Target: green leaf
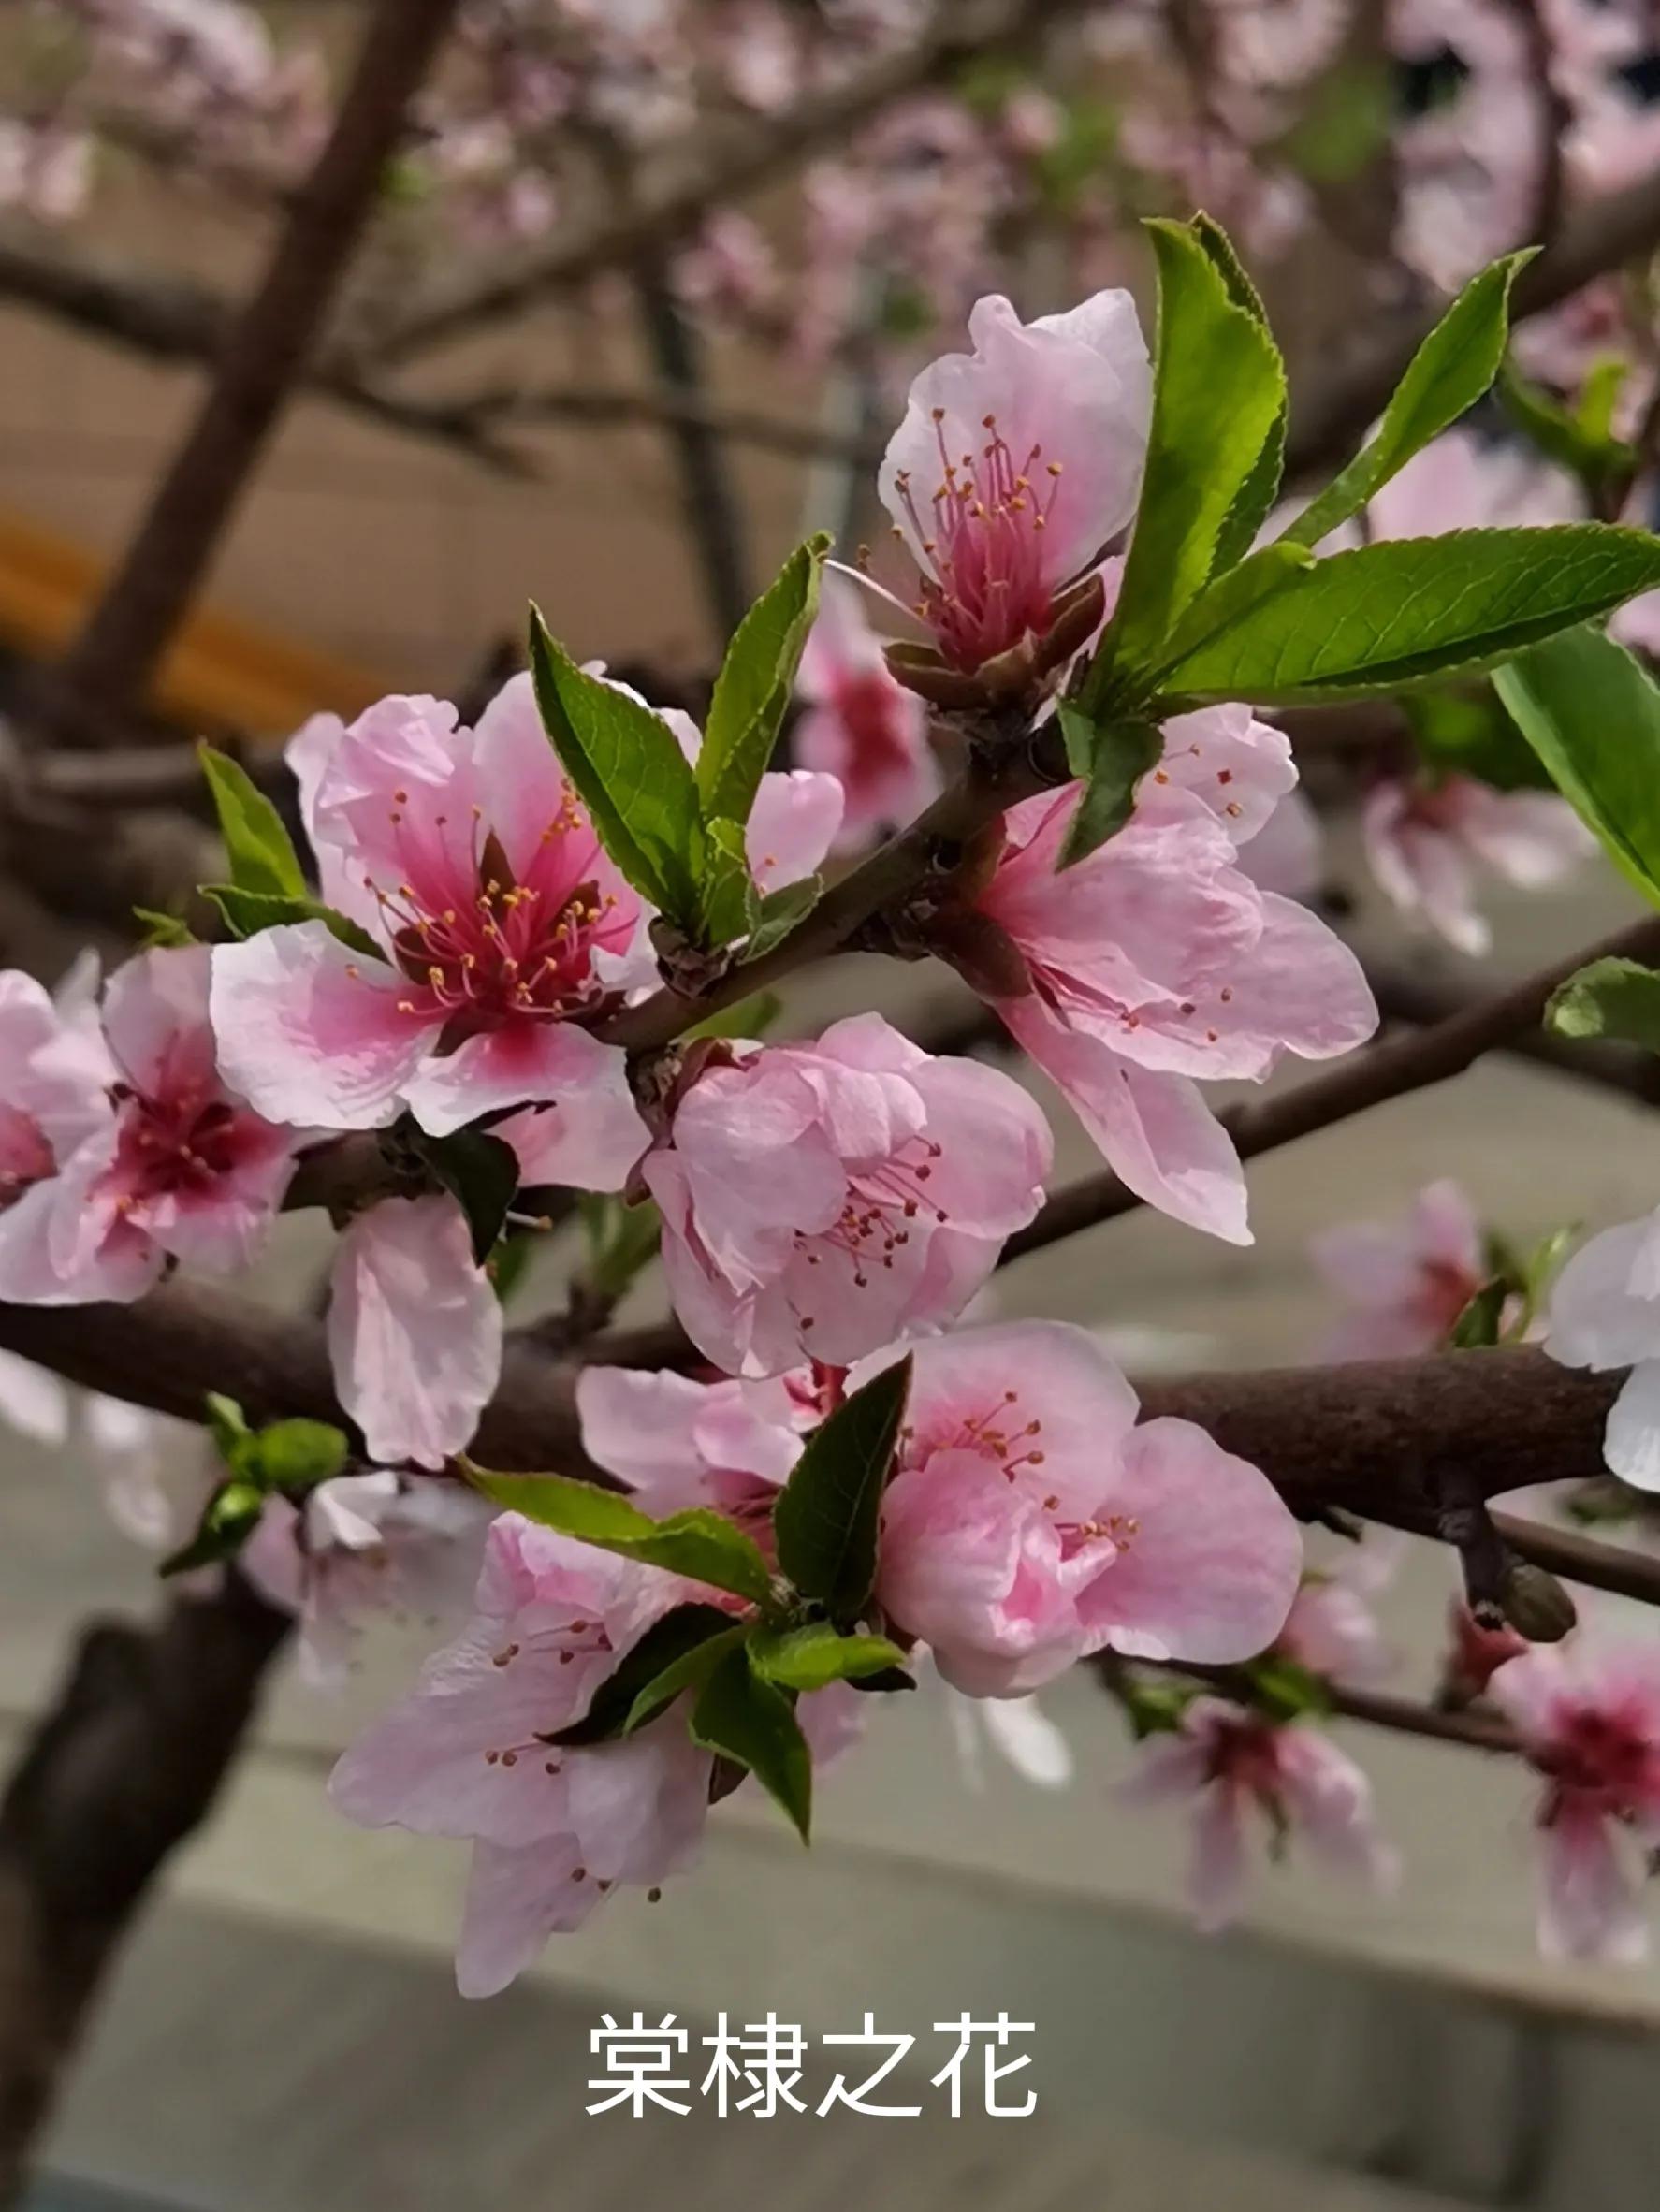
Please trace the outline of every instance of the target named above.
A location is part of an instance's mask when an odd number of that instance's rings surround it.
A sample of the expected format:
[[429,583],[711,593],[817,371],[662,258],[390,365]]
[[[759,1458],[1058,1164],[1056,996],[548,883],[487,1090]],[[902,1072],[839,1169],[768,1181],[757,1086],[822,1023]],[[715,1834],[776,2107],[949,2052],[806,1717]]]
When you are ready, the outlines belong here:
[[1482,530],[1376,544],[1322,559],[1163,672],[1161,714],[1214,701],[1245,700],[1260,706],[1352,699],[1397,691],[1461,669],[1474,674],[1660,584],[1660,539],[1641,531],[1590,523],[1548,529]]
[[750,1632],[749,1650],[751,1667],[764,1679],[797,1692],[813,1692],[834,1681],[866,1679],[903,1666],[906,1653],[886,1638],[866,1635],[843,1636],[827,1621],[788,1630],[754,1629]]
[[1102,706],[1111,691],[1124,692],[1157,661],[1158,648],[1216,570],[1221,554],[1236,536],[1240,502],[1260,485],[1261,456],[1274,435],[1287,393],[1278,350],[1257,314],[1239,298],[1232,270],[1218,260],[1212,231],[1157,220],[1149,225],[1159,270],[1158,334],[1152,424],[1140,507],[1115,614],[1083,694],[1090,707]]
[[774,1508],[774,1531],[779,1566],[799,1593],[823,1604],[834,1621],[854,1621],[867,1601],[875,1579],[881,1498],[892,1468],[910,1389],[912,1362],[909,1354],[846,1398],[811,1434]]
[[174,949],[192,945],[199,941],[186,922],[180,916],[136,905],[132,910],[135,919],[144,926],[144,933],[140,940],[140,950],[159,948]]
[[713,1511],[697,1507],[655,1522],[621,1495],[573,1478],[553,1475],[519,1477],[492,1474],[461,1461],[462,1469],[473,1485],[502,1507],[623,1557],[660,1566],[761,1604],[771,1596],[771,1576],[763,1553],[744,1532]]
[[220,1487],[209,1502],[194,1537],[162,1561],[158,1571],[164,1578],[234,1559],[255,1529],[264,1511],[266,1493],[254,1482],[234,1478]]
[[714,689],[696,767],[696,782],[706,818],[747,824],[761,778],[769,763],[794,685],[800,656],[816,615],[823,560],[832,541],[822,532],[792,553],[777,579],[749,611],[732,639]]
[[1056,705],[1070,767],[1085,779],[1085,789],[1070,824],[1056,871],[1062,872],[1087,857],[1119,831],[1131,815],[1140,780],[1161,759],[1164,735],[1157,725],[1143,720],[1115,720],[1099,723],[1072,701],[1063,700]]
[[1619,866],[1652,903],[1660,905],[1660,691],[1635,657],[1598,631],[1582,628],[1536,647],[1494,676],[1494,688],[1558,788],[1602,842]]
[[[1221,577],[1245,557],[1276,502],[1282,481],[1289,428],[1289,408],[1285,397],[1253,469],[1232,502],[1219,535],[1210,572],[1212,578]],[[1226,231],[1202,211],[1192,218],[1193,233],[1222,276],[1232,302],[1251,315],[1266,335],[1272,336],[1265,309]]]
[[[598,1687],[584,1717],[543,1739],[555,1746],[590,1744],[625,1736],[713,1666],[722,1649],[742,1638],[745,1629],[721,1608],[700,1602],[675,1607],[650,1625]],[[675,1678],[664,1686],[665,1673]]]
[[1460,1350],[1493,1347],[1500,1342],[1505,1307],[1512,1287],[1503,1276],[1495,1276],[1483,1284],[1463,1307],[1449,1332],[1448,1346],[1449,1349]]
[[204,1398],[207,1425],[215,1448],[224,1463],[234,1472],[240,1472],[254,1443],[254,1436],[240,1403],[221,1393],[209,1391]]
[[1218,633],[1239,622],[1297,574],[1312,566],[1316,557],[1308,548],[1280,541],[1257,549],[1210,584],[1196,598],[1161,649],[1169,665],[1187,656]]
[[1527,249],[1496,261],[1466,285],[1415,354],[1386,409],[1376,431],[1359,454],[1283,533],[1288,540],[1311,547],[1363,508],[1412,457],[1468,411],[1488,391],[1501,364],[1508,330],[1508,299],[1515,278],[1538,249]]
[[1608,956],[1582,968],[1557,990],[1546,1010],[1546,1026],[1559,1035],[1575,1040],[1608,1039],[1632,1043],[1660,1054],[1660,973],[1627,959]]
[[549,633],[538,610],[531,608],[529,654],[540,712],[563,767],[587,808],[607,853],[632,885],[690,935],[695,926],[706,853],[694,774],[664,720],[619,689],[584,673]]
[[417,1149],[436,1178],[458,1200],[468,1221],[475,1263],[482,1267],[489,1258],[502,1233],[519,1182],[519,1162],[507,1142],[480,1129],[461,1128],[444,1138],[422,1136]]
[[253,1441],[253,1461],[257,1481],[264,1489],[296,1496],[341,1475],[348,1461],[348,1443],[344,1433],[331,1424],[300,1417],[275,1421],[258,1430]]
[[267,928],[322,920],[340,942],[361,954],[384,963],[385,955],[372,938],[349,917],[316,898],[251,891],[234,884],[202,886],[202,895],[215,905],[234,937],[244,939]]
[[764,990],[711,1014],[683,1033],[684,1040],[761,1040],[772,1029],[781,1013],[783,1001],[778,993]]
[[703,945],[715,948],[750,934],[760,910],[760,895],[749,867],[745,829],[736,822],[718,819],[706,823],[706,846],[704,875],[700,894],[696,937]]
[[234,884],[240,890],[302,899],[309,895],[304,872],[278,809],[234,760],[204,743],[197,749],[213,800]]
[[805,1842],[810,1839],[812,1760],[789,1695],[753,1674],[743,1649],[735,1649],[721,1657],[701,1690],[692,1716],[691,1732],[696,1743],[746,1768],[786,1812]]
[[744,950],[744,963],[754,962],[781,943],[814,910],[823,893],[823,878],[816,873],[768,893],[760,899]]
[[1578,413],[1569,410],[1546,390],[1524,377],[1509,360],[1500,370],[1497,387],[1499,396],[1513,423],[1540,453],[1571,472],[1594,493],[1609,481],[1621,479],[1636,472],[1641,459],[1635,447],[1612,434],[1612,405],[1627,365],[1617,361],[1613,379],[1605,371],[1596,384],[1588,383]]
[[1286,1722],[1331,1710],[1331,1695],[1325,1681],[1315,1671],[1293,1660],[1274,1653],[1248,1663],[1243,1670],[1249,1686],[1253,1702],[1275,1720]]

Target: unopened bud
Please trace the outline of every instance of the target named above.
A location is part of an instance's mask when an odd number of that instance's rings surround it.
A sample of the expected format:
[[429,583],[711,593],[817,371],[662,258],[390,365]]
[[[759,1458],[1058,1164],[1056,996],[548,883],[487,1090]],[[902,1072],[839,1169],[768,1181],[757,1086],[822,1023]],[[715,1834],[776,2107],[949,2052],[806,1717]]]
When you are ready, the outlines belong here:
[[1554,1643],[1562,1640],[1577,1624],[1577,1610],[1569,1592],[1553,1575],[1527,1561],[1511,1561],[1507,1566],[1501,1586],[1501,1600],[1507,1622],[1531,1643]]

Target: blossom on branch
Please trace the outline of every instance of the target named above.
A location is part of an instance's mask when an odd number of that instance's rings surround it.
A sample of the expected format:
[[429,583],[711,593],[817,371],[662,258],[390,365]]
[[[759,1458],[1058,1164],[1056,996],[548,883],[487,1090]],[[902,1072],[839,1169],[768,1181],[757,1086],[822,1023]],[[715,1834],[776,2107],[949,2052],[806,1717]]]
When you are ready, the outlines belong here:
[[[12,1201],[0,1215],[0,1294],[27,1302],[58,1303],[138,1298],[177,1259],[220,1273],[251,1262],[281,1202],[308,1130],[276,1126],[250,1109],[220,1074],[208,1013],[209,953],[195,946],[142,953],[115,972],[105,993],[97,1039],[79,1021],[23,1057],[0,1125],[10,1130]],[[42,1007],[10,977],[13,1022],[39,1021]]]
[[1138,1196],[1179,1219],[1235,1243],[1249,1243],[1245,1179],[1232,1143],[1204,1100],[1195,1079],[1263,1079],[1288,1053],[1317,1060],[1347,1052],[1374,1033],[1377,1012],[1357,960],[1322,921],[1292,899],[1260,889],[1243,871],[1237,848],[1260,830],[1294,778],[1285,739],[1240,707],[1223,706],[1176,718],[1167,726],[1164,762],[1143,781],[1130,822],[1082,863],[1058,875],[1055,867],[1082,790],[1076,786],[1022,803],[1005,817],[1003,853],[973,907],[1000,930],[1021,961],[1005,989],[980,986],[1019,1042],[1061,1089],[1114,1169]]
[[1609,1471],[1640,1491],[1660,1492],[1660,1212],[1594,1235],[1563,1268],[1551,1296],[1545,1350],[1562,1364],[1599,1371],[1632,1368],[1607,1419],[1603,1453]]
[[[1283,1628],[1298,1587],[1303,1551],[1295,1521],[1264,1477],[1186,1420],[1160,1419],[1138,1424],[1135,1391],[1085,1330],[1036,1320],[964,1329],[914,1347],[914,1375],[896,1472],[884,1495],[877,1593],[891,1622],[930,1646],[943,1679],[972,1696],[1016,1696],[1040,1687],[1083,1657],[1106,1648],[1142,1658],[1228,1663],[1259,1654]],[[890,1360],[886,1354],[854,1372],[855,1385]]]
[[927,709],[919,696],[898,684],[889,671],[881,641],[866,620],[862,598],[850,582],[834,573],[823,578],[819,614],[803,654],[797,682],[798,693],[808,704],[794,733],[794,756],[808,768],[829,772],[838,780],[846,798],[838,844],[854,848],[888,829],[907,825],[937,793],[941,779],[927,743]]
[[640,1175],[663,1214],[663,1263],[676,1312],[704,1353],[728,1375],[779,1375],[809,1358],[843,1366],[905,1335],[938,1331],[956,1317],[993,1270],[1001,1243],[1036,1215],[1052,1159],[1051,1135],[1041,1111],[1009,1076],[967,1060],[929,1056],[873,1012],[836,1023],[813,1045],[731,1046],[711,1056],[674,1103],[666,1137],[643,1161]]
[[1190,1806],[1193,1845],[1186,1889],[1200,1927],[1213,1932],[1228,1925],[1241,1909],[1247,1869],[1246,1820],[1254,1812],[1262,1818],[1274,1854],[1296,1842],[1329,1870],[1388,1890],[1398,1877],[1398,1855],[1376,1833],[1371,1785],[1363,1772],[1318,1726],[1305,1723],[1275,1723],[1222,1699],[1200,1695],[1186,1707],[1177,1731],[1152,1734],[1141,1746],[1139,1768],[1122,1791],[1128,1801],[1144,1804],[1185,1802]]
[[1546,1784],[1536,1815],[1540,1882],[1538,1941],[1547,1957],[1600,1957],[1633,1964],[1648,1956],[1648,1935],[1641,1910],[1641,1854],[1660,1844],[1660,1650],[1651,1640],[1594,1644],[1577,1637],[1565,1646],[1536,1647],[1496,1670],[1487,1693],[1514,1724]]
[[1310,1254],[1324,1283],[1347,1309],[1331,1329],[1322,1345],[1323,1357],[1333,1361],[1405,1357],[1446,1348],[1451,1330],[1487,1277],[1480,1224],[1466,1195],[1454,1180],[1442,1179],[1420,1191],[1404,1220],[1397,1223],[1347,1223],[1321,1231],[1310,1241]]

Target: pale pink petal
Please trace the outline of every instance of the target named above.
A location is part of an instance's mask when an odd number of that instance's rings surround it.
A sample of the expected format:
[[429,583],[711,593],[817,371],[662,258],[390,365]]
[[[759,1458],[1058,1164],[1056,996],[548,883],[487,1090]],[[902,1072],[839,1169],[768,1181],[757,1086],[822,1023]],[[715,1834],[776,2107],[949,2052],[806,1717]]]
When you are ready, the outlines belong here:
[[479,1841],[473,1847],[456,1965],[458,1989],[463,1998],[489,1998],[505,1988],[539,1957],[550,1934],[575,1930],[604,1897],[594,1881],[573,1879],[581,1857],[575,1837],[561,1836],[513,1848]]
[[1226,1782],[1216,1781],[1204,1785],[1192,1811],[1191,1852],[1187,1879],[1187,1893],[1197,1925],[1206,1933],[1218,1932],[1236,1919],[1244,1902],[1246,1864],[1242,1810],[1235,1792]]
[[1158,769],[1160,777],[1201,798],[1237,846],[1256,837],[1298,781],[1290,744],[1282,731],[1255,718],[1247,706],[1229,703],[1172,718],[1163,725],[1164,753]]
[[56,1375],[9,1352],[0,1351],[0,1423],[30,1441],[57,1448],[68,1441],[68,1390]]
[[1651,1492],[1660,1492],[1660,1358],[1637,1362],[1609,1412],[1605,1429],[1604,1458],[1609,1470],[1637,1489]]
[[1591,1810],[1565,1804],[1538,1835],[1540,1889],[1538,1921],[1539,1946],[1547,1957],[1596,1959],[1623,1965],[1639,1965],[1649,1955],[1649,1938],[1636,1870],[1624,1865],[1611,1824]]
[[127,1082],[140,1093],[158,1093],[194,1084],[205,1089],[214,1084],[215,1068],[212,1034],[208,1021],[210,950],[205,944],[176,948],[158,948],[137,954],[114,971],[105,992],[102,1025],[107,1042]]
[[336,1388],[375,1461],[436,1467],[467,1444],[499,1377],[502,1341],[502,1310],[488,1279],[473,1260],[468,1223],[453,1198],[438,1196],[384,1201],[353,1220],[341,1239],[334,1264],[328,1332]]
[[1136,1195],[1177,1218],[1233,1244],[1249,1244],[1245,1178],[1233,1144],[1189,1078],[1134,1068],[1093,1037],[1081,1034],[1056,1018],[1035,995],[999,1003],[998,1012],[1033,1060],[1056,1082],[1111,1166]]
[[1118,1517],[1127,1531],[1116,1557],[1078,1596],[1079,1614],[1097,1640],[1134,1656],[1216,1664],[1242,1661],[1265,1650],[1280,1633],[1295,1596],[1303,1564],[1303,1544],[1296,1521],[1264,1476],[1249,1463],[1226,1452],[1194,1423],[1161,1418],[1135,1428],[1122,1447],[1120,1472],[1102,1469],[1097,1518]]
[[[568,1022],[526,1021],[478,1033],[444,1057],[427,1057],[403,1084],[405,1102],[422,1127],[435,1136],[447,1135],[487,1113],[545,1100],[568,1118],[548,1140],[560,1144],[552,1161],[581,1172],[557,1177],[591,1188],[585,1175],[598,1171],[607,1178],[603,1187],[619,1188],[648,1141],[628,1084],[625,1053]],[[538,1164],[546,1171],[550,1157],[543,1155]]]
[[694,1439],[694,1424],[713,1392],[728,1386],[702,1384],[677,1374],[589,1364],[576,1378],[576,1404],[584,1448],[596,1463],[636,1490],[688,1502],[680,1495],[697,1491],[706,1468]]
[[841,783],[835,775],[806,768],[763,775],[745,832],[747,854],[757,889],[764,895],[811,876],[822,866],[840,828],[846,801]]
[[1598,1233],[1569,1259],[1551,1291],[1547,1348],[1552,1358],[1569,1366],[1605,1369],[1660,1357],[1660,1298],[1641,1295],[1633,1289],[1634,1272],[1644,1258],[1653,1221],[1649,1217]]
[[412,986],[391,968],[353,953],[318,922],[270,928],[240,944],[215,947],[212,957],[211,1014],[223,1077],[269,1121],[345,1130],[382,1128],[397,1118],[402,1092],[436,1037],[439,1026],[427,1012],[400,1011],[400,1002],[413,1008]]

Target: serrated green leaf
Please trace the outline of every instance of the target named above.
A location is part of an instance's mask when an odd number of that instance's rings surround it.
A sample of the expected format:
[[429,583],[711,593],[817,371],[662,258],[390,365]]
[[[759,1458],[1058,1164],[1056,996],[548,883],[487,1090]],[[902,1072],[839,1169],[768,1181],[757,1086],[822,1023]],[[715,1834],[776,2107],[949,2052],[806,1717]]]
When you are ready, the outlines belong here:
[[676,1607],[650,1625],[596,1689],[587,1712],[577,1721],[546,1736],[544,1740],[559,1746],[590,1744],[621,1737],[639,1725],[715,1665],[721,1651],[743,1637],[744,1631],[723,1609],[700,1602]]
[[665,1568],[760,1604],[771,1596],[771,1577],[764,1557],[748,1535],[712,1510],[695,1508],[654,1521],[621,1495],[573,1478],[554,1475],[511,1476],[493,1474],[461,1461],[469,1481],[503,1508],[621,1556]]
[[812,1777],[810,1754],[788,1694],[755,1676],[741,1647],[722,1656],[701,1689],[691,1721],[691,1733],[696,1743],[746,1768],[786,1812],[805,1843],[810,1837]]
[[1119,831],[1132,815],[1139,780],[1161,759],[1164,735],[1155,723],[1140,720],[1115,720],[1098,723],[1072,702],[1062,699],[1056,709],[1065,738],[1070,766],[1085,779],[1085,788],[1071,819],[1056,866],[1059,874],[1087,857]]
[[204,743],[198,747],[198,755],[209,784],[235,886],[240,890],[293,898],[307,898],[308,889],[303,870],[278,809],[234,760]]
[[751,1666],[763,1679],[802,1693],[816,1691],[834,1681],[867,1679],[903,1666],[906,1653],[885,1637],[866,1635],[844,1636],[828,1621],[788,1630],[757,1627],[750,1632],[748,1645]]
[[[1255,464],[1230,508],[1218,536],[1209,575],[1218,579],[1246,556],[1277,501],[1283,475],[1289,429],[1289,407],[1283,396],[1280,408]],[[1247,312],[1271,339],[1272,335],[1262,300],[1224,229],[1203,212],[1194,215],[1191,226],[1195,236],[1221,274],[1233,303]]]
[[867,1602],[875,1579],[881,1494],[891,1472],[910,1388],[912,1361],[908,1354],[846,1398],[810,1436],[774,1507],[774,1531],[779,1567],[801,1594],[821,1603],[835,1622],[852,1622]]
[[1230,269],[1219,259],[1212,231],[1158,220],[1149,226],[1159,271],[1158,333],[1152,424],[1140,507],[1115,613],[1083,692],[1087,706],[1101,706],[1111,693],[1131,690],[1140,673],[1156,664],[1160,646],[1216,570],[1220,551],[1237,533],[1239,504],[1255,482],[1286,401],[1285,373],[1277,350],[1260,318],[1238,296]]
[[519,1162],[512,1147],[503,1140],[480,1129],[462,1128],[442,1138],[422,1135],[417,1145],[421,1156],[442,1186],[457,1200],[467,1218],[475,1263],[482,1267],[489,1258],[502,1233],[519,1182]]
[[747,824],[761,779],[770,760],[794,685],[801,654],[816,615],[823,565],[832,541],[822,532],[792,553],[777,579],[749,611],[731,641],[714,689],[695,772],[706,820]]
[[180,916],[136,905],[132,910],[135,919],[144,926],[144,933],[139,941],[139,950],[160,948],[174,949],[190,946],[199,941],[186,922]]
[[1417,351],[1388,404],[1376,432],[1355,458],[1283,533],[1287,540],[1311,547],[1358,513],[1419,452],[1477,403],[1489,388],[1500,367],[1508,332],[1508,298],[1515,278],[1538,249],[1526,249],[1493,263],[1467,284]]
[[243,940],[265,929],[313,921],[323,921],[339,941],[359,953],[384,963],[385,955],[372,938],[350,918],[318,899],[249,891],[236,884],[203,885],[200,892],[217,908],[233,936]]
[[530,659],[539,709],[560,761],[589,811],[601,844],[631,884],[690,936],[695,931],[707,849],[694,774],[665,721],[645,705],[616,687],[583,672],[551,636],[538,610],[531,608]]
[[1576,1040],[1618,1040],[1660,1054],[1660,974],[1629,959],[1608,957],[1586,966],[1558,989],[1546,1009],[1546,1026],[1561,1036]]
[[1638,531],[1590,523],[1538,530],[1480,530],[1376,544],[1320,560],[1163,673],[1161,713],[1216,701],[1245,700],[1260,706],[1341,701],[1395,691],[1459,671],[1478,673],[1660,584],[1660,539]]
[[779,887],[760,899],[744,950],[745,964],[758,960],[784,940],[813,910],[824,892],[823,879],[816,873],[795,882]]
[[1495,674],[1493,687],[1557,787],[1645,897],[1660,906],[1660,691],[1635,657],[1598,631],[1580,628],[1535,648]]
[[1493,1347],[1500,1340],[1504,1313],[1510,1292],[1510,1286],[1502,1276],[1493,1278],[1481,1285],[1461,1311],[1449,1332],[1448,1344],[1449,1349],[1464,1350]]

